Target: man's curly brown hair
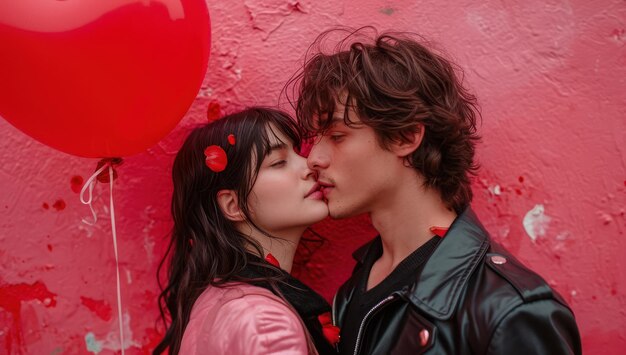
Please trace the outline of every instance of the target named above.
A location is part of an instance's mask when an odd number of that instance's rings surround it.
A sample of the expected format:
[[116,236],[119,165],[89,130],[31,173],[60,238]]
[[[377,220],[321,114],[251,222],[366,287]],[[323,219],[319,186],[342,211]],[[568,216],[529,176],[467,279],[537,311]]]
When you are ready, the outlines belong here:
[[[357,30],[335,29],[325,32],[317,38],[307,53],[303,68],[295,74],[284,89],[295,110],[302,127],[309,136],[319,135],[330,127],[338,105],[344,105],[344,123],[349,126],[354,125],[348,115],[350,110],[354,110],[362,123],[373,128],[383,149],[387,149],[390,142],[409,142],[411,134],[424,127],[424,139],[414,153],[406,157],[406,164],[414,168],[423,176],[425,185],[437,190],[448,207],[460,212],[468,206],[473,198],[469,176],[475,174],[478,167],[474,161],[475,145],[479,138],[476,129],[477,119],[480,115],[475,98],[463,85],[462,72],[458,66],[428,47],[424,39],[414,34],[388,32],[364,37],[365,32],[375,31],[371,26]],[[323,49],[329,38],[338,33],[345,36],[329,53]]]

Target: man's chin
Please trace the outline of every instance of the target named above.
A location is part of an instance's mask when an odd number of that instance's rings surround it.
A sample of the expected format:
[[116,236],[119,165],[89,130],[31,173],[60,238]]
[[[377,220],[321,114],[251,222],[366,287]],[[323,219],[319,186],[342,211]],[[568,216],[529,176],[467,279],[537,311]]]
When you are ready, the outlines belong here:
[[329,203],[329,216],[333,219],[342,219],[351,217],[356,215],[358,213],[352,213],[355,211],[350,211],[349,209],[343,208],[337,206],[333,206],[332,203]]

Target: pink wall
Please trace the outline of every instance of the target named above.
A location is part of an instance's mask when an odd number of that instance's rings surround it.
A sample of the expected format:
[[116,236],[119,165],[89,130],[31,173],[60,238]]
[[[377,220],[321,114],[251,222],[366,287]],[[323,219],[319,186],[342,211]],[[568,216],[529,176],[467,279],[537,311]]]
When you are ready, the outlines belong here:
[[[495,237],[551,283],[575,309],[587,354],[619,354],[626,348],[626,242],[624,238],[626,202],[626,134],[624,94],[626,90],[626,8],[622,0],[553,0],[450,2],[390,0],[345,1],[316,0],[208,1],[213,27],[212,55],[205,84],[188,114],[168,137],[142,154],[127,158],[115,186],[127,354],[143,354],[151,350],[158,338],[154,325],[157,317],[155,272],[169,227],[170,163],[189,125],[206,120],[206,107],[210,102],[227,112],[249,104],[274,104],[283,84],[294,70],[308,45],[320,31],[334,25],[375,25],[382,29],[417,30],[446,49],[466,70],[468,82],[479,97],[483,109],[482,140],[478,155],[483,168],[475,183],[475,209]],[[107,214],[107,186],[98,186],[96,207],[101,220],[93,227],[79,222],[90,213],[79,201],[76,186],[94,170],[96,160],[76,158],[41,145],[0,119],[0,195],[0,354],[110,354],[119,347],[116,303],[114,258]],[[325,221],[316,228],[330,239],[311,259],[302,277],[328,298],[352,270],[350,251],[375,234],[364,217],[346,221]]]

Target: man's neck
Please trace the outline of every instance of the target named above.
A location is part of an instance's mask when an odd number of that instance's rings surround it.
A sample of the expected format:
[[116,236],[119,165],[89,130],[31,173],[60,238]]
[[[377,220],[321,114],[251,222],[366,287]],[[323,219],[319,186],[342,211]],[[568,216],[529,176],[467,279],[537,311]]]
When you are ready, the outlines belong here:
[[457,216],[456,212],[447,208],[436,190],[421,186],[421,183],[399,183],[400,188],[395,190],[370,213],[373,225],[380,234],[382,241],[383,253],[379,261],[383,267],[392,270],[405,258],[432,238],[431,227],[437,227],[448,228]]

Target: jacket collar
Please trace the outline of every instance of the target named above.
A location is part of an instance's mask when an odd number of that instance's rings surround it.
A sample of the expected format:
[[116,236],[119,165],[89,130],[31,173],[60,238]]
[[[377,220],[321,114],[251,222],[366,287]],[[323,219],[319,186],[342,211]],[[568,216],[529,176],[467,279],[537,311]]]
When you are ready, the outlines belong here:
[[264,288],[275,294],[277,292],[267,279],[270,278],[278,279],[275,284],[282,295],[296,310],[299,314],[301,318],[305,320],[311,317],[316,317],[321,314],[331,310],[330,306],[324,298],[308,286],[282,269],[260,266],[260,264],[265,264],[270,265],[264,260],[262,260],[257,256],[248,253],[248,258],[256,263],[248,263],[246,267],[238,273],[238,276],[246,278],[250,284]]
[[[466,208],[455,220],[448,231],[424,266],[422,270],[417,276],[416,282],[411,288],[407,298],[417,307],[434,318],[444,320],[450,318],[454,311],[471,275],[486,253],[490,244],[488,234],[471,208]],[[369,243],[355,251],[353,257],[362,264],[373,243]]]

